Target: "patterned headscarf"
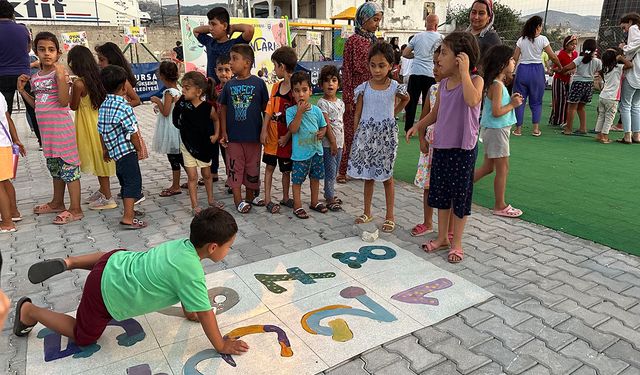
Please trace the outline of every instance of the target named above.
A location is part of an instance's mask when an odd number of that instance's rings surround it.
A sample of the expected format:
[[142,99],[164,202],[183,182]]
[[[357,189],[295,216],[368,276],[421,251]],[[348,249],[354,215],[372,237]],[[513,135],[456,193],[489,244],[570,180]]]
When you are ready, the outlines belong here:
[[377,14],[383,12],[381,5],[374,1],[368,1],[363,4],[359,6],[356,12],[355,19],[355,29],[356,33],[370,40],[374,43],[378,40],[374,32],[366,31],[363,27],[365,23]]
[[[480,3],[486,5],[488,9],[488,14],[490,18],[489,21],[483,30],[480,32],[479,37],[484,37],[485,33],[493,28],[494,20],[495,20],[493,8],[493,0],[475,0],[472,5],[472,8],[476,3]],[[471,31],[471,25],[469,25],[470,26],[466,29],[467,33]]]

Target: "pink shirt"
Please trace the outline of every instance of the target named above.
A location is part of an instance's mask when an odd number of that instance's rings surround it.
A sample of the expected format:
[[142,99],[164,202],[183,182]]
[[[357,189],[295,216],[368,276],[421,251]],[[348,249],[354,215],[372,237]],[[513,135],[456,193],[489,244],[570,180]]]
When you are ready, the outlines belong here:
[[448,78],[444,78],[440,83],[438,89],[440,97],[437,120],[435,124],[433,147],[435,149],[460,149],[471,150],[475,148],[478,139],[479,123],[479,119],[481,103],[474,107],[469,107],[464,100],[462,84],[458,85],[452,89],[447,89]]

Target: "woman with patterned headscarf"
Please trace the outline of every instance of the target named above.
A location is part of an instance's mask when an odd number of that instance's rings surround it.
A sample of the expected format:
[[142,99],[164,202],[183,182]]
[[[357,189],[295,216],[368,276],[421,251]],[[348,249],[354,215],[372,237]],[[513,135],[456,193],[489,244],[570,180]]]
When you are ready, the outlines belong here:
[[475,36],[480,48],[480,60],[481,62],[485,52],[489,50],[493,46],[502,44],[501,40],[493,26],[494,21],[493,2],[492,0],[475,0],[472,5],[469,16],[469,27],[465,30]]
[[371,78],[367,57],[370,47],[378,41],[375,34],[383,15],[382,7],[377,2],[369,1],[361,5],[357,10],[355,18],[355,34],[349,37],[345,43],[343,56],[342,77],[343,100],[345,104],[344,125],[344,142],[343,153],[336,182],[341,183],[346,183],[346,173],[351,146],[354,134],[354,114],[355,110],[354,93],[355,88]]

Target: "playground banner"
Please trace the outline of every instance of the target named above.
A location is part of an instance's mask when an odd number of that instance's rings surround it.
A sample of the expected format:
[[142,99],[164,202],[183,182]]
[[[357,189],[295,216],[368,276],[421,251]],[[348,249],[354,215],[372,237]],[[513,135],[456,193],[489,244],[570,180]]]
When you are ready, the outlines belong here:
[[[250,44],[254,51],[256,61],[251,73],[256,74],[261,69],[268,83],[274,83],[277,79],[273,70],[273,64],[271,61],[271,54],[278,48],[284,45],[290,45],[290,39],[289,28],[287,19],[251,18],[237,18],[231,17],[231,24],[236,24],[240,23],[253,25],[255,30],[254,36]],[[207,57],[204,46],[200,44],[193,34],[192,30],[199,26],[208,24],[208,20],[206,16],[201,16],[181,15],[181,32],[184,49],[184,60],[186,72],[196,70],[206,75]],[[240,33],[235,33],[232,37],[237,37]]]
[[157,71],[160,65],[157,61],[152,63],[137,63],[131,64],[133,73],[137,81],[136,87],[134,89],[142,101],[149,101],[152,96],[156,96],[160,97],[165,88],[161,80],[157,77]]
[[129,26],[125,27],[124,44],[128,44],[147,43],[147,34],[146,27]]
[[77,32],[61,33],[61,38],[64,52],[68,52],[72,48],[77,45],[82,45],[89,48],[86,31],[79,31]]

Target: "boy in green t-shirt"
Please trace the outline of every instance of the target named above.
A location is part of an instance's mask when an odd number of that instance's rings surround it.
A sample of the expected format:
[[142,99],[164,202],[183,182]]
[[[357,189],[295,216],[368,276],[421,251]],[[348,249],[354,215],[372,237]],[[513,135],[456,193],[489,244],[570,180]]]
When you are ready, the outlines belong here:
[[222,337],[208,295],[201,259],[209,259],[215,262],[221,261],[228,253],[235,239],[238,228],[234,219],[228,212],[215,208],[207,208],[194,217],[190,226],[190,237],[163,243],[145,252],[133,252],[120,249],[105,253],[101,252],[68,258],[46,260],[32,265],[28,272],[29,279],[34,285],[67,270],[84,269],[91,271],[86,280],[76,318],[33,305],[28,297],[23,297],[17,303],[13,331],[16,336],[26,336],[38,322],[52,330],[70,338],[79,346],[86,346],[96,342],[112,319],[121,320],[160,310],[180,301],[186,318],[200,322],[206,335],[219,353],[236,355],[246,352],[249,348],[245,342]]

